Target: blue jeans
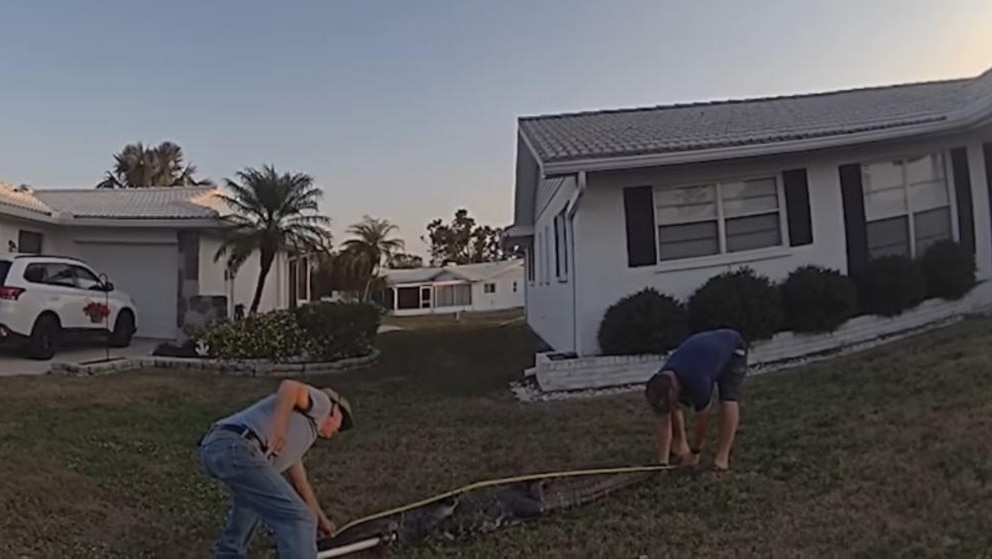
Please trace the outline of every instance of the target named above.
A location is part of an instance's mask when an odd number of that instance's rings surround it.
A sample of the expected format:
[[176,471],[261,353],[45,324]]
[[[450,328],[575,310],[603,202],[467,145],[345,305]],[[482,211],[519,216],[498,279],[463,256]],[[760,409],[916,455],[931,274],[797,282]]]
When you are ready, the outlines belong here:
[[232,500],[225,526],[214,546],[214,556],[218,559],[243,559],[259,522],[263,523],[273,533],[280,559],[315,559],[317,552],[317,529],[316,518],[286,479],[274,469],[255,443],[230,432],[213,431],[204,438],[199,449],[199,460],[207,475],[224,483],[230,491]]

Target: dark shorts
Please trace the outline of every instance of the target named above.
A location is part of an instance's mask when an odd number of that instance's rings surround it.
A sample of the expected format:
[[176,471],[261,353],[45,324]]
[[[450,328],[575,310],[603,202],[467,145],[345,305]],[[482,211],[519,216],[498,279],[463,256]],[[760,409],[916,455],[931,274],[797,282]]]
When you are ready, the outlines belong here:
[[743,382],[748,370],[747,363],[747,355],[740,357],[735,357],[732,362],[730,369],[717,382],[720,401],[735,402],[740,400]]

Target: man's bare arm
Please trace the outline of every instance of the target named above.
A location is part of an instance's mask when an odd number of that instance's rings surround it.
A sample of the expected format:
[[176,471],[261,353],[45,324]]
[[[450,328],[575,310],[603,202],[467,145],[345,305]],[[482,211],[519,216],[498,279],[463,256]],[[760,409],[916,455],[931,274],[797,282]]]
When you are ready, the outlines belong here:
[[334,524],[326,515],[320,506],[317,498],[310,484],[304,467],[301,461],[298,461],[290,466],[287,471],[290,482],[309,508],[317,520],[318,526],[327,536],[333,534],[336,528]]
[[269,435],[269,454],[279,454],[285,443],[285,434],[290,416],[294,409],[307,410],[310,406],[309,392],[306,385],[294,380],[287,379],[281,382],[276,395],[276,403]]
[[658,418],[656,422],[656,435],[658,458],[660,464],[668,464],[672,439],[672,423],[670,414],[667,414],[662,417]]

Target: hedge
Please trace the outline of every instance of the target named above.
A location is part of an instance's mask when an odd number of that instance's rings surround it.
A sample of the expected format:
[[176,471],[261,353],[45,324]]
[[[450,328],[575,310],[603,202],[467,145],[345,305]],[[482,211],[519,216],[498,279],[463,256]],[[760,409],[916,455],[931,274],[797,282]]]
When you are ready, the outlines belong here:
[[652,288],[648,288],[624,297],[608,308],[599,326],[598,339],[601,350],[606,355],[662,354],[677,346],[685,338],[687,327],[687,320],[685,306],[669,295],[663,294]]
[[738,331],[749,343],[772,338],[784,321],[779,289],[769,278],[757,274],[748,266],[735,271],[728,272],[712,277],[692,294],[688,302],[688,319],[691,332],[722,328],[732,328]]
[[814,265],[807,265],[793,270],[781,285],[782,300],[786,329],[801,333],[821,333],[834,331],[856,314],[858,307],[858,297],[857,286],[853,280],[836,270]]

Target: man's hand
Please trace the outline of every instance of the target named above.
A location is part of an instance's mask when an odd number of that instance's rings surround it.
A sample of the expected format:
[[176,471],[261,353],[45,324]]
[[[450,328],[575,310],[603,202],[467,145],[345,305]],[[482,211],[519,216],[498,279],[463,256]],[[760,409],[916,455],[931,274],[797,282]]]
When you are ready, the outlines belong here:
[[318,537],[328,537],[332,536],[336,533],[337,529],[336,525],[322,512],[318,516]]
[[308,387],[297,381],[287,379],[281,383],[276,394],[276,409],[273,417],[268,439],[268,455],[279,455],[285,446],[285,436],[290,416],[294,409],[308,409],[310,405]]

